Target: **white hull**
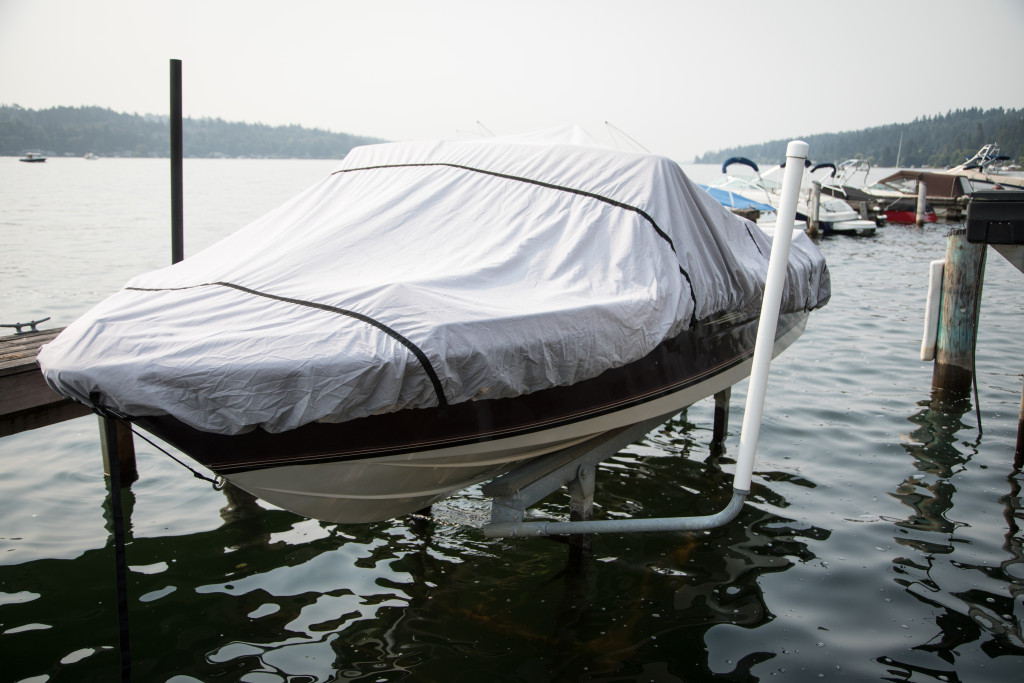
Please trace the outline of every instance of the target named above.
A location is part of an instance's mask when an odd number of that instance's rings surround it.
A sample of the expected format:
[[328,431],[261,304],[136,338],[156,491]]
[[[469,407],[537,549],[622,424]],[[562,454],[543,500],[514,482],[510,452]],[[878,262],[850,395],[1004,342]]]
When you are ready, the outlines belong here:
[[[734,385],[750,375],[751,357],[690,387],[646,403],[601,416],[549,429],[483,442],[375,458],[277,467],[235,473],[225,477],[232,483],[269,503],[305,516],[326,521],[357,523],[384,520],[419,510],[477,483],[491,479],[518,463],[573,445],[615,429],[656,417],[673,415],[696,402]],[[804,325],[800,325],[776,341],[774,352],[779,353],[799,337]]]

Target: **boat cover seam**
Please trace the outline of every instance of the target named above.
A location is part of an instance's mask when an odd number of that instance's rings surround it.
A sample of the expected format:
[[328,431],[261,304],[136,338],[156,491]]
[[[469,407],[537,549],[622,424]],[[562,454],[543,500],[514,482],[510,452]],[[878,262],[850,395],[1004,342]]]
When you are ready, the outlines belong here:
[[126,287],[125,290],[145,292],[177,291],[210,286],[220,286],[230,288],[248,294],[286,303],[315,309],[350,317],[377,328],[403,345],[417,358],[428,376],[436,395],[439,408],[448,406],[440,380],[425,352],[409,339],[384,323],[361,313],[325,304],[271,294],[229,282],[218,281],[180,287],[153,288],[133,287]]
[[[417,162],[413,163],[385,164],[336,170],[333,174],[394,168],[445,167],[459,169],[509,180],[527,183],[546,188],[569,193],[597,200],[622,209],[636,213],[649,223],[655,231],[669,246],[673,253],[678,257],[673,241],[668,234],[663,231],[649,214],[640,208],[615,199],[585,190],[555,184],[546,181],[448,162]],[[697,303],[695,293],[690,277],[682,265],[678,264],[679,270],[685,279],[689,288],[694,310],[693,318],[696,319]]]
[[748,236],[761,256],[764,257],[764,253],[761,248],[754,236],[751,229],[751,226],[754,225],[752,221],[744,221],[744,225],[747,231]]

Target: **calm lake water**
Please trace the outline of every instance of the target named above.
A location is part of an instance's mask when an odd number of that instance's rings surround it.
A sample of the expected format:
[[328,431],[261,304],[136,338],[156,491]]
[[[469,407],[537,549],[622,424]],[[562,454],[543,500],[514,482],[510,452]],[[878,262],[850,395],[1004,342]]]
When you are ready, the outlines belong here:
[[[137,438],[139,479],[123,497],[130,518],[128,595],[133,671],[138,681],[582,681],[824,680],[1019,681],[1024,663],[1024,545],[1021,476],[1012,466],[1024,362],[1024,275],[989,251],[977,352],[979,426],[973,396],[944,405],[931,401],[931,364],[918,361],[929,260],[944,258],[947,226],[892,226],[872,238],[828,238],[819,243],[832,271],[833,299],[812,316],[805,335],[773,364],[752,495],[736,521],[710,532],[595,537],[592,560],[570,564],[567,546],[545,539],[488,540],[478,528],[489,503],[475,488],[435,508],[440,524],[411,518],[351,526],[314,522],[214,488]],[[4,681],[112,681],[119,677],[114,553],[96,419],[89,417],[0,439],[0,648]],[[134,275],[170,263],[167,160],[55,159],[35,166],[0,157],[0,323],[51,316],[54,327],[66,324]],[[599,468],[597,515],[663,516],[714,512],[727,502],[745,398],[745,381],[733,389],[730,435],[724,456],[710,454],[713,401],[700,402]],[[255,218],[331,171],[331,161],[185,160],[186,255]],[[537,508],[543,516],[562,517],[568,497],[559,493]],[[695,180],[711,180],[717,167],[685,166]]]

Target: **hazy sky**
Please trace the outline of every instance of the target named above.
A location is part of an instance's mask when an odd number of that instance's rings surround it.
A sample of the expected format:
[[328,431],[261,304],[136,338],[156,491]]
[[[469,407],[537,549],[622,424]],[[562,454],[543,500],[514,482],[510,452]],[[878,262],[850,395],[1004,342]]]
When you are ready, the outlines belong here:
[[497,134],[515,133],[569,123],[579,123],[600,139],[609,140],[608,121],[652,150],[685,162],[710,149],[818,133],[860,129],[973,106],[1024,108],[1024,0],[685,1],[653,0],[386,1],[304,0],[0,0],[0,103],[38,109],[62,105],[96,105],[131,113],[167,113],[169,59],[183,60],[184,116],[315,127],[391,139],[455,137],[483,126]]

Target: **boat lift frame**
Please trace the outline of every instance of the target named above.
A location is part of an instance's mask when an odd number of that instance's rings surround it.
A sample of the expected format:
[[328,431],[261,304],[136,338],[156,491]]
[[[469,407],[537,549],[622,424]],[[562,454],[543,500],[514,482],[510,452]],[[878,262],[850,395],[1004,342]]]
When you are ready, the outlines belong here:
[[[530,461],[484,485],[483,493],[492,498],[491,521],[482,528],[487,537],[541,536],[654,531],[687,531],[711,529],[727,524],[737,516],[750,492],[754,461],[786,274],[793,230],[783,228],[794,225],[797,200],[809,147],[805,141],[791,141],[787,147],[787,161],[777,222],[773,239],[753,358],[731,500],[721,511],[710,515],[656,518],[591,520],[597,465],[667,421],[677,412],[607,432],[576,445]],[[563,486],[568,486],[571,500],[569,521],[524,521],[526,509]],[[716,395],[715,439],[724,439],[729,393],[728,389]]]

